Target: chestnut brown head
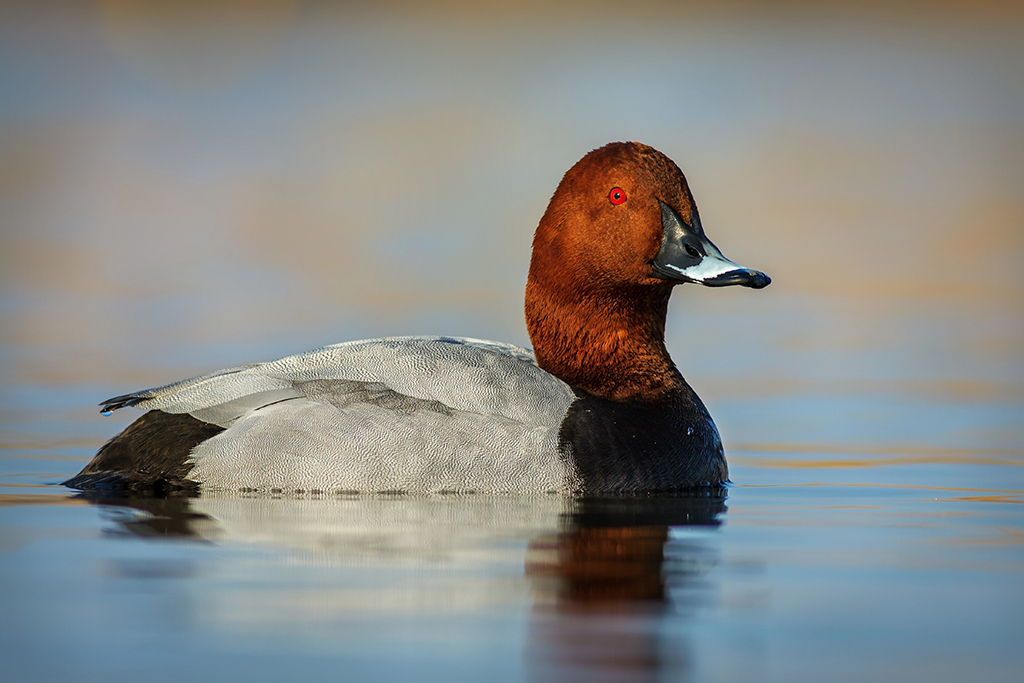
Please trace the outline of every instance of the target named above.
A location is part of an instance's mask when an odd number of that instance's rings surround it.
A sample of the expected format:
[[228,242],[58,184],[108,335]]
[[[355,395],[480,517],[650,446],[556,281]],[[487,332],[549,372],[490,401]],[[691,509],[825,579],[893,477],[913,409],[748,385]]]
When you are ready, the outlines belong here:
[[530,278],[547,279],[548,275],[587,289],[636,285],[659,285],[695,282],[709,286],[739,285],[760,288],[770,283],[768,276],[729,261],[705,235],[683,172],[667,156],[644,144],[627,142],[609,144],[587,154],[566,173],[550,202],[535,236]]

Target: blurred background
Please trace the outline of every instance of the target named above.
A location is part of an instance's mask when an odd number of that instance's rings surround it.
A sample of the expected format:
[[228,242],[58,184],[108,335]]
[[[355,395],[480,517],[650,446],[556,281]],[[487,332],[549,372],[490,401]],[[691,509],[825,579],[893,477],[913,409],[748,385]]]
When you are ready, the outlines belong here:
[[[668,153],[687,173],[709,235],[731,259],[771,274],[775,284],[764,292],[679,288],[670,315],[668,342],[684,374],[707,400],[862,391],[919,398],[1021,403],[1024,341],[1024,7],[1014,2],[661,2],[471,3],[260,1],[56,0],[0,4],[0,383],[9,429],[38,431],[34,412],[77,386],[97,436],[114,432],[112,421],[97,422],[90,407],[105,396],[213,369],[362,337],[444,333],[527,343],[521,303],[533,230],[562,174],[584,153],[611,140],[640,140]],[[780,427],[793,405],[751,424],[759,398],[745,415],[725,407],[726,442],[841,441],[850,436],[888,443],[945,429],[937,440],[1003,448],[1020,445],[1016,417],[983,434],[928,411],[894,418],[893,428],[868,436],[854,424],[847,434]]]
[[587,151],[612,140],[643,140],[674,158],[687,174],[709,235],[730,258],[773,275],[774,285],[764,292],[678,288],[670,316],[668,342],[684,374],[711,403],[757,397],[720,410],[727,442],[913,441],[942,430],[936,441],[1006,448],[1019,445],[1018,415],[983,433],[928,410],[887,420],[885,404],[870,435],[859,419],[781,426],[794,411],[823,410],[819,401],[783,407],[766,419],[764,404],[861,391],[906,401],[973,400],[978,408],[1021,403],[1024,341],[1024,9],[1014,3],[639,2],[483,3],[98,0],[94,2],[5,2],[0,13],[0,372],[5,407],[38,409],[75,388],[87,389],[88,422],[105,435],[114,427],[91,416],[97,399],[193,373],[356,338],[397,334],[454,334],[529,344],[522,320],[522,297],[533,230],[563,172]]

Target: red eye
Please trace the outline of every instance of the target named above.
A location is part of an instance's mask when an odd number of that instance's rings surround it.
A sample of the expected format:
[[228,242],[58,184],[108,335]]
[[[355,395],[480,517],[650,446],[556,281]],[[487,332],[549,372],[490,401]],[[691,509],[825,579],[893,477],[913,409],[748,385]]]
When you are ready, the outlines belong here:
[[627,197],[625,193],[622,189],[618,187],[614,187],[609,194],[609,198],[610,202],[614,205],[619,205],[625,202]]

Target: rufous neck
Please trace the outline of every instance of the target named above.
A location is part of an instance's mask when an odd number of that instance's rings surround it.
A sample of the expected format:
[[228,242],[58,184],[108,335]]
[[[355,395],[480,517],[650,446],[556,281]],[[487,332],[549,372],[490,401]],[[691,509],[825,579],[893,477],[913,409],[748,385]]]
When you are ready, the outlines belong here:
[[546,282],[531,271],[526,293],[526,320],[535,354],[540,367],[573,386],[595,395],[614,400],[657,400],[682,386],[682,380],[664,345],[664,329],[671,286],[626,286],[582,289],[567,282],[558,283]]

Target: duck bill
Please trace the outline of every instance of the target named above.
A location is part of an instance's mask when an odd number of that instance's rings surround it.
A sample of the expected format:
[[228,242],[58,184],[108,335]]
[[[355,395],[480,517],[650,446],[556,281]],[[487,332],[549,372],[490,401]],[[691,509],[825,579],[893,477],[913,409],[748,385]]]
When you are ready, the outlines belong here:
[[694,211],[692,224],[684,223],[673,209],[659,200],[662,209],[663,239],[658,253],[651,264],[655,275],[663,279],[678,282],[691,282],[710,287],[719,287],[736,285],[759,289],[767,286],[772,281],[766,274],[740,265],[726,258],[704,234],[698,215]]
[[764,288],[772,281],[765,273],[742,266],[733,262],[726,258],[712,245],[708,242],[709,249],[703,259],[698,264],[682,270],[681,274],[690,281],[710,287],[719,287],[736,285],[758,289]]

